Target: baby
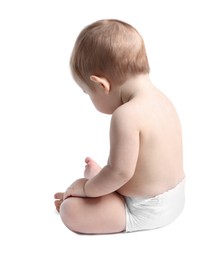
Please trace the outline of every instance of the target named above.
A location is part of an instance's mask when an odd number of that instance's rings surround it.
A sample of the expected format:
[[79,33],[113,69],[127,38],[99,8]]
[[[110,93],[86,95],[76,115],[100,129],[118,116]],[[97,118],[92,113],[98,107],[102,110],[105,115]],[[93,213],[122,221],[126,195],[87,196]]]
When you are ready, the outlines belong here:
[[174,107],[168,98],[152,84],[149,78],[149,66],[143,39],[136,29],[122,21],[111,19],[97,21],[89,25],[80,32],[75,44],[70,61],[70,65],[73,77],[78,85],[90,98],[97,110],[106,114],[111,114],[110,137],[110,149],[109,158],[106,166],[102,168],[91,158],[85,158],[86,165],[84,177],[77,180],[63,193],[55,193],[55,205],[66,227],[75,232],[90,234],[129,232],[154,229],[165,226],[175,220],[180,214],[184,206],[184,188],[185,182],[183,166],[182,137],[181,128],[178,116]]

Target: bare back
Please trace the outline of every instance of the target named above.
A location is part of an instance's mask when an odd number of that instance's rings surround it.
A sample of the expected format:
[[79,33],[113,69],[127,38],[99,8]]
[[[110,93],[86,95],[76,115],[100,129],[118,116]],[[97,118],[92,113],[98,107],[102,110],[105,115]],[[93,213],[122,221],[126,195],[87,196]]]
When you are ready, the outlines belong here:
[[128,110],[135,111],[134,118],[134,123],[139,129],[140,137],[138,158],[135,172],[132,178],[123,186],[117,191],[124,196],[154,196],[162,193],[174,187],[184,178],[182,148],[182,136],[180,123],[175,108],[166,96],[162,94],[159,90],[152,86],[146,89],[146,96],[137,96],[125,104],[125,109]]

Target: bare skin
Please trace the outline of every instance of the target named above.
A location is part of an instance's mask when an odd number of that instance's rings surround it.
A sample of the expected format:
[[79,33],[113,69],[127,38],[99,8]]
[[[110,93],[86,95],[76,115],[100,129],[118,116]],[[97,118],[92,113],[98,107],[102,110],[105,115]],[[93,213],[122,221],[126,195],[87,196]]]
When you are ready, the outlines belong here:
[[[86,163],[84,173],[84,177],[88,179],[92,178],[99,173],[102,168],[91,158],[90,157],[86,157],[85,162]],[[58,192],[54,195],[55,201],[55,206],[57,211],[60,212],[60,207],[63,201],[64,193],[65,192]]]
[[[95,234],[119,233],[125,230],[125,226],[126,220],[125,213],[124,198],[117,193],[113,193],[102,197],[96,198],[92,198],[88,199],[86,198],[70,197],[66,199],[64,197],[65,193],[59,192],[54,195],[55,201],[55,206],[57,211],[59,212],[64,223],[70,230],[78,233]],[[92,158],[88,157],[85,160],[86,164],[84,172],[84,176],[91,178],[95,176],[100,172],[101,168]],[[104,212],[104,215],[100,216],[102,212]]]
[[85,159],[86,167],[85,165],[84,177],[88,179],[90,179],[97,175],[101,170],[103,168],[99,166],[92,158],[88,157]]
[[[98,234],[117,233],[121,232],[125,230],[125,226],[126,220],[125,213],[124,198],[117,193],[113,193],[102,197],[96,198],[86,198],[70,197],[66,199],[64,197],[65,193],[59,192],[54,195],[55,200],[55,204],[56,210],[60,213],[62,220],[66,226],[68,228],[72,231],[79,233],[94,234]],[[84,172],[84,176],[91,178],[95,176],[100,172],[101,168],[92,158],[88,157],[85,160],[86,164]],[[104,213],[102,216],[102,211]]]
[[182,139],[180,123],[175,108],[166,96],[153,85],[147,74],[142,74],[128,79],[122,86],[111,86],[109,80],[94,75],[89,78],[96,84],[94,91],[87,86],[80,82],[80,86],[83,91],[88,94],[97,110],[106,114],[112,114],[110,130],[110,152],[107,165],[101,169],[99,165],[90,158],[86,158],[86,167],[84,173],[84,178],[79,179],[72,183],[64,193],[55,193],[55,205],[65,225],[72,231],[83,233],[113,233],[125,231],[126,220],[125,205],[125,196],[133,197],[150,196],[155,196],[175,187],[184,177],[182,153]]

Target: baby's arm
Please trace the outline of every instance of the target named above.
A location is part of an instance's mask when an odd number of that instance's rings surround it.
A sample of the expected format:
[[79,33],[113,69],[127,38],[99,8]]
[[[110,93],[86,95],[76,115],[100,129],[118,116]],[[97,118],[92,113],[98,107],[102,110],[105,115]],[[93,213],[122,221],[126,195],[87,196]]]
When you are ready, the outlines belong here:
[[113,192],[117,190],[125,184],[134,174],[138,157],[139,147],[139,131],[134,120],[134,115],[131,116],[131,112],[123,107],[120,107],[114,114],[111,121],[110,138],[110,154],[109,158],[108,165],[101,170],[98,175],[89,180],[85,184],[84,189],[86,196],[91,197],[96,197],[105,195]]
[[84,176],[86,178],[82,178],[78,179],[75,181],[68,187],[63,196],[63,199],[65,199],[72,196],[85,197],[86,197],[86,195],[84,191],[84,186],[87,180],[94,177],[95,176],[101,171],[101,167],[91,158],[90,157],[86,157],[85,161],[86,165],[85,167]]

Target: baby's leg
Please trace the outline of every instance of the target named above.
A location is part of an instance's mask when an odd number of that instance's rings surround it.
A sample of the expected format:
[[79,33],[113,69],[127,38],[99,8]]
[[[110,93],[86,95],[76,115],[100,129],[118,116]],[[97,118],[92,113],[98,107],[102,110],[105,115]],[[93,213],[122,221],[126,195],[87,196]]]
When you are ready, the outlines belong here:
[[[101,169],[101,168],[92,158],[88,157],[85,160],[86,164],[84,173],[84,177],[89,179],[93,177],[99,173]],[[54,197],[56,199],[54,203],[57,210],[59,212],[60,207],[63,201],[63,194],[65,193],[59,192],[55,194]]]
[[126,221],[125,216],[125,209],[124,198],[117,193],[113,193],[102,197],[94,198],[87,198],[71,197],[63,201],[60,207],[60,215],[64,224],[72,231],[80,233],[93,234],[97,234],[116,233],[121,232],[125,230],[125,225]]
[[92,158],[88,157],[85,159],[86,167],[85,165],[84,177],[89,179],[94,177],[96,175],[101,171],[101,168]]

